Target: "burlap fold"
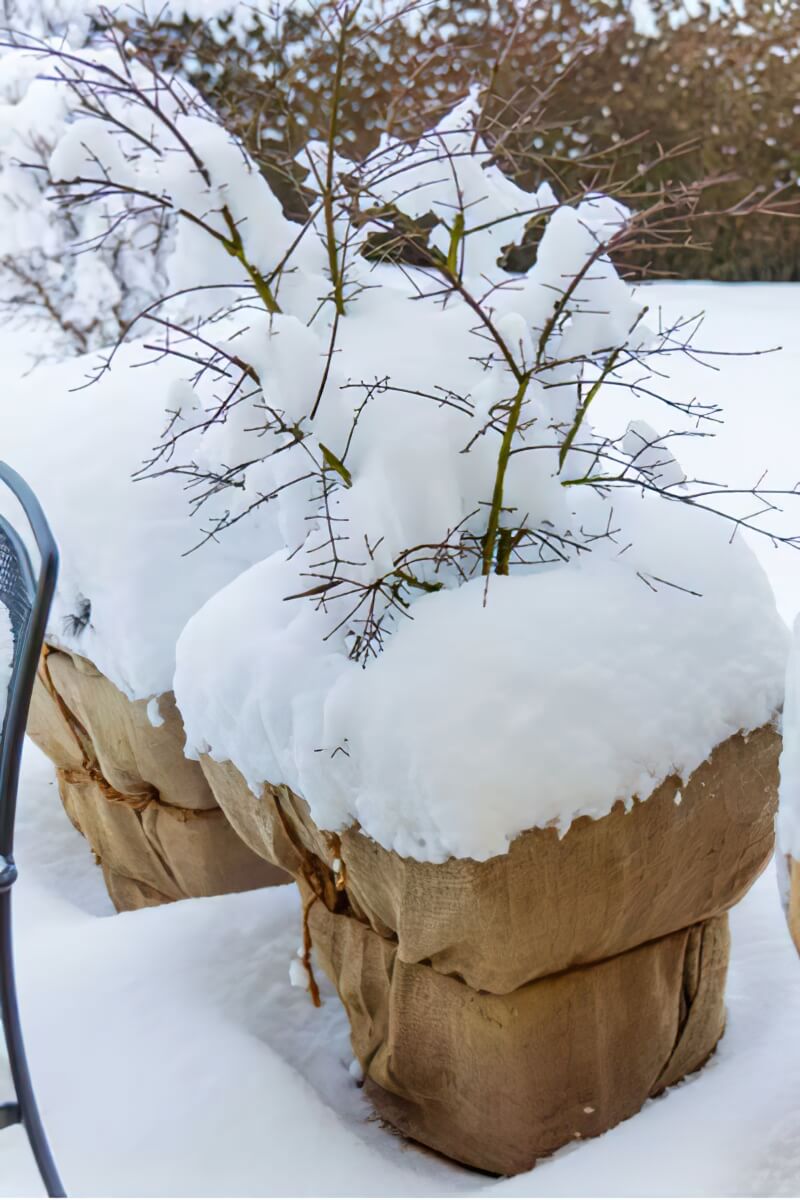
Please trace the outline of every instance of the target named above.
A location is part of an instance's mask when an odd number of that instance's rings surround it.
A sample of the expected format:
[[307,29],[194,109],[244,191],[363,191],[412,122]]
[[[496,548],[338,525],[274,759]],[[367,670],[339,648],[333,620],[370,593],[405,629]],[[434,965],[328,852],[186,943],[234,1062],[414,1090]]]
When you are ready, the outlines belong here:
[[[344,863],[349,904],[382,936],[397,939],[399,960],[408,963],[429,962],[439,973],[458,976],[474,988],[505,994],[535,979],[614,955],[724,912],[742,897],[772,855],[780,737],[771,725],[747,735],[736,735],[720,745],[684,784],[672,776],[644,803],[635,802],[630,812],[620,803],[605,818],[576,820],[562,839],[554,829],[533,829],[516,838],[507,854],[482,862],[462,858],[434,864],[399,857],[352,827],[335,840],[316,828],[305,802],[284,787],[266,789],[255,798],[234,766],[204,757],[200,762],[216,798],[243,839],[258,853],[301,878],[304,854],[329,869],[335,857]],[[287,837],[286,822],[292,827],[294,842]]]
[[540,979],[505,996],[481,992],[428,966],[401,962],[396,945],[351,916],[333,914],[316,902],[309,915],[315,949],[326,972],[335,983],[350,1018],[354,1050],[366,1072],[367,1091],[378,1112],[402,1133],[466,1164],[498,1175],[529,1170],[537,1160],[572,1140],[597,1135],[637,1112],[645,1101],[701,1066],[712,1052],[724,1029],[724,988],[728,949],[727,917],[716,918],[600,962]]
[[183,726],[171,692],[158,698],[160,725],[153,726],[144,701],[131,702],[87,660],[46,647],[32,701],[28,733],[56,765],[60,795],[70,819],[89,842],[102,869],[110,897],[118,910],[134,909],[189,897],[213,895],[287,882],[287,875],[254,853],[242,842],[217,804],[198,764],[185,758]]

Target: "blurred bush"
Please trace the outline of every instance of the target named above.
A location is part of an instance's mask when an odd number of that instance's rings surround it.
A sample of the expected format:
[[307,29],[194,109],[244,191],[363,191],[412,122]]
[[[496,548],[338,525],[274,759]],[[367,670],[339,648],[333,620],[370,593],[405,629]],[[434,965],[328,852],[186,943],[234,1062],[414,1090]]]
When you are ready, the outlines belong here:
[[[563,197],[590,185],[615,186],[643,206],[662,182],[718,181],[704,193],[700,208],[710,214],[695,224],[689,246],[678,236],[636,265],[654,273],[725,280],[800,280],[800,223],[775,215],[714,215],[752,197],[783,189],[779,199],[794,200],[800,172],[800,95],[797,84],[800,49],[800,7],[795,0],[767,0],[744,7],[741,0],[715,6],[655,0],[633,20],[630,0],[565,0],[537,5],[514,0],[475,0],[469,3],[421,5],[401,20],[381,20],[379,4],[359,9],[342,63],[345,85],[337,135],[344,153],[367,154],[384,130],[414,136],[474,83],[486,87],[485,126],[500,159],[520,176],[550,177]],[[303,215],[303,187],[294,158],[308,139],[327,137],[329,81],[336,70],[338,44],[322,32],[316,15],[261,5],[209,19],[140,21],[128,29],[165,68],[181,68],[243,139],[291,213]],[[646,163],[650,169],[636,200],[636,180]]]

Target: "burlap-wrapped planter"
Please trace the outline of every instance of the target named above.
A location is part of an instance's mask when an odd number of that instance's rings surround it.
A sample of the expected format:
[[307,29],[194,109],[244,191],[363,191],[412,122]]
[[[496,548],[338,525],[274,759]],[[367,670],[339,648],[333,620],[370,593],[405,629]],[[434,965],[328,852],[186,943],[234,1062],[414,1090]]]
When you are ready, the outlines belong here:
[[704,1063],[722,1032],[728,908],[740,899],[771,857],[780,738],[771,726],[747,736],[737,735],[719,746],[685,784],[671,777],[645,803],[619,804],[605,818],[577,820],[562,839],[554,829],[528,831],[515,840],[508,854],[481,863],[462,859],[435,865],[398,857],[353,828],[336,837],[316,828],[306,804],[283,786],[254,797],[233,765],[201,760],[216,797],[248,845],[290,872],[302,886],[309,934],[349,1013],[354,1050],[365,1072],[367,1088],[379,1113],[408,1135],[469,1165],[497,1173],[516,1173],[575,1137],[594,1136],[636,1112],[647,1099]]
[[102,869],[111,900],[120,912],[191,897],[215,895],[286,882],[288,876],[243,844],[217,803],[198,764],[185,758],[183,726],[171,692],[159,697],[159,725],[152,725],[145,701],[131,701],[86,659],[46,647],[33,695],[28,733],[56,765],[60,795],[71,821],[87,839]]
[[789,855],[785,856],[786,872],[785,882],[787,890],[785,902],[787,919],[790,932],[796,948],[800,954],[800,863]]

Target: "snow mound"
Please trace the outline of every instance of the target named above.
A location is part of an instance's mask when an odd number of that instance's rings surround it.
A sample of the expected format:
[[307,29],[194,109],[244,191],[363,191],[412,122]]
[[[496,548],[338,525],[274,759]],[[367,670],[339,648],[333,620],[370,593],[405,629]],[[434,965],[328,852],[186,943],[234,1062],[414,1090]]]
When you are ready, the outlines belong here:
[[603,816],[618,799],[645,798],[672,772],[686,778],[724,738],[770,721],[781,704],[787,635],[765,575],[747,546],[730,538],[723,525],[682,505],[636,499],[630,505],[626,529],[638,526],[636,544],[623,555],[598,552],[586,559],[491,580],[486,597],[482,578],[419,599],[376,660],[363,669],[314,637],[320,615],[281,598],[287,565],[282,553],[255,567],[215,597],[189,623],[178,643],[175,689],[186,726],[189,751],[235,762],[255,791],[264,780],[287,784],[305,797],[319,826],[337,831],[355,822],[380,844],[405,856],[438,862],[452,856],[482,860],[505,852],[514,836],[531,827],[555,826],[563,833],[577,815]]
[[[90,356],[57,365],[42,365],[6,392],[3,404],[3,455],[35,490],[47,514],[61,551],[60,578],[47,632],[50,642],[87,657],[131,699],[146,699],[171,688],[176,638],[186,621],[210,595],[276,546],[256,513],[246,529],[232,528],[224,539],[194,549],[203,538],[204,522],[189,519],[183,479],[178,474],[137,481],[132,476],[151,455],[154,437],[163,426],[171,385],[179,370],[166,362],[155,372],[132,369],[148,354],[136,343],[120,351],[111,370],[97,382],[78,391],[98,362]],[[14,502],[2,500],[2,510]]]

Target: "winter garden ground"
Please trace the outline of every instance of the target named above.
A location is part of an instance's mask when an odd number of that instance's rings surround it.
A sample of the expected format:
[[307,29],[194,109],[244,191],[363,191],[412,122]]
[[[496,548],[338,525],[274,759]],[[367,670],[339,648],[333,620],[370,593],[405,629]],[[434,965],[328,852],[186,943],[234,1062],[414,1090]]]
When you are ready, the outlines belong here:
[[[67,1187],[75,1194],[120,1195],[405,1194],[486,1193],[531,1195],[796,1194],[800,1191],[800,1037],[800,967],[786,931],[771,868],[732,915],[733,957],[728,984],[728,1032],[708,1069],[647,1106],[641,1114],[595,1141],[571,1145],[528,1175],[501,1182],[462,1170],[400,1140],[375,1122],[351,1075],[346,1018],[329,986],[320,1012],[289,981],[288,965],[297,944],[299,913],[294,887],[202,900],[114,916],[88,848],[63,815],[49,762],[29,746],[22,792],[18,854],[22,877],[16,895],[17,943],[23,1011],[40,1100]],[[766,358],[719,359],[720,371],[700,371],[703,400],[723,405],[727,421],[712,447],[704,443],[697,471],[734,479],[740,462],[768,468],[784,486],[796,480],[800,286],[678,284],[652,290],[669,310],[708,312],[701,343],[720,349],[786,348]],[[0,1135],[0,1195],[40,1194],[24,1138],[16,1129]],[[800,610],[800,553],[758,546],[787,622]],[[27,364],[17,340],[8,337],[0,350],[2,392],[9,395]],[[691,473],[696,446],[689,440],[682,458]],[[0,1065],[2,1094],[9,1085]]]

